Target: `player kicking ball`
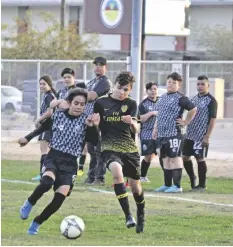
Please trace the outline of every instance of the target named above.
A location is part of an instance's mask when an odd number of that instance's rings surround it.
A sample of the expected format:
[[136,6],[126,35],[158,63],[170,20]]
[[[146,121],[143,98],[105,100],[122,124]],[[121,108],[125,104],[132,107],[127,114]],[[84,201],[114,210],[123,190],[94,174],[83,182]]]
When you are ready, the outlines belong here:
[[[115,193],[125,215],[127,229],[136,226],[136,232],[140,233],[144,231],[145,214],[144,210],[145,204],[144,196],[140,180],[140,158],[137,146],[131,132],[138,133],[137,118],[137,105],[135,101],[129,97],[135,78],[130,72],[122,72],[117,77],[114,83],[113,93],[102,97],[97,100],[94,106],[94,112],[100,114],[100,122],[99,126],[101,133],[101,157],[110,171],[113,177]],[[137,206],[137,224],[133,217],[129,205],[128,196],[124,182],[124,177],[128,177],[129,184]]]
[[37,235],[40,225],[45,221],[61,207],[66,197],[70,195],[77,173],[77,157],[81,156],[84,142],[88,140],[92,142],[95,146],[98,142],[98,134],[97,129],[95,126],[99,124],[100,119],[98,114],[93,114],[92,116],[88,116],[83,112],[87,101],[87,92],[82,89],[74,89],[69,92],[67,99],[69,106],[69,108],[65,110],[56,110],[52,117],[46,120],[35,130],[26,136],[19,139],[19,143],[21,147],[25,146],[31,139],[47,130],[51,129],[52,136],[50,142],[50,150],[44,162],[41,172],[42,174],[40,183],[24,203],[20,210],[20,218],[26,221],[33,207],[41,197],[53,187],[54,191],[54,196],[50,204],[45,208],[41,214],[35,217],[30,226],[27,232],[30,235]]

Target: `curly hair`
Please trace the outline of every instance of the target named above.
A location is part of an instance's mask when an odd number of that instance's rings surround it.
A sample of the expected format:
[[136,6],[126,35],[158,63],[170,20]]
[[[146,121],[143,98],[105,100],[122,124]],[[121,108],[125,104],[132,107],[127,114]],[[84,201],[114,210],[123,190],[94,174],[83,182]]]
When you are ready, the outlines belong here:
[[175,81],[177,81],[182,82],[182,78],[181,75],[176,72],[172,72],[174,73],[168,75],[167,78],[167,79],[171,79],[170,78],[174,80]]
[[116,78],[114,84],[118,83],[122,86],[124,86],[129,84],[133,85],[132,84],[136,81],[135,78],[132,73],[127,71],[124,71],[120,73]]

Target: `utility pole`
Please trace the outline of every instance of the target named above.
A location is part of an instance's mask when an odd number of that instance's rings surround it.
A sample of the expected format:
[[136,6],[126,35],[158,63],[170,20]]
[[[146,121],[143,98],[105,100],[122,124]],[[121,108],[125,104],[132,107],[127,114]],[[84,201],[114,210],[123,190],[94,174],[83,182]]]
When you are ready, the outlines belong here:
[[64,30],[65,26],[65,7],[66,3],[65,0],[61,0],[60,13],[60,29],[61,31]]
[[131,70],[136,79],[136,84],[134,87],[132,91],[132,95],[133,97],[136,101],[138,104],[140,101],[140,83],[141,75],[140,77],[141,63],[141,45],[142,25],[142,10],[143,4],[142,6],[143,1],[141,0],[133,0],[132,22],[131,33]]

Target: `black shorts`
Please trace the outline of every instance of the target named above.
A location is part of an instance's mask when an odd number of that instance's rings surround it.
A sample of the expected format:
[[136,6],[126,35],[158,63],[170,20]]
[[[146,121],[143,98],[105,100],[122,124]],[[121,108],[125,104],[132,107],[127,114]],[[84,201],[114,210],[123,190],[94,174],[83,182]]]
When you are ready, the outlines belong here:
[[141,155],[144,156],[153,154],[157,154],[156,151],[157,148],[159,148],[158,141],[154,140],[141,140]]
[[44,140],[48,142],[50,142],[50,137],[51,137],[50,133],[52,133],[50,131],[47,131],[43,132],[43,133],[39,135],[38,139],[39,141]]
[[193,140],[185,139],[184,142],[183,148],[182,152],[184,156],[193,156],[198,159],[202,159],[207,157],[209,145],[205,146],[204,147],[202,142],[194,142]]
[[110,151],[103,151],[101,154],[101,158],[106,165],[107,169],[109,167],[110,163],[115,162],[117,162],[122,165],[122,168],[124,177],[128,177],[133,179],[138,180],[140,179],[140,157],[139,153],[136,152],[132,153],[125,153]]
[[183,140],[183,136],[181,135],[176,135],[178,136],[171,137],[159,138],[160,154],[161,157],[164,158],[168,157],[171,158],[180,157],[182,154]]
[[41,175],[47,171],[51,171],[53,172],[55,176],[55,180],[53,188],[55,192],[60,186],[65,185],[70,185],[70,190],[67,196],[69,196],[72,191],[77,174],[77,169],[78,167],[76,159],[72,158],[68,158],[70,157],[65,155],[63,157],[59,156],[56,157],[48,155],[45,161],[41,170]]

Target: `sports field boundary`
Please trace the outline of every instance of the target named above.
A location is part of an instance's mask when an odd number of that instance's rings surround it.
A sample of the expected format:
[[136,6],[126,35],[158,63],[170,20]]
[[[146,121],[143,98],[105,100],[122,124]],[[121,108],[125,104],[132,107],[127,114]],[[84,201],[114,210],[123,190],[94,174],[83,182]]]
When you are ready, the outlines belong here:
[[[233,204],[229,204],[219,203],[203,200],[194,199],[188,198],[179,197],[175,196],[161,195],[154,194],[148,192],[144,193],[145,197],[160,198],[161,198],[169,200],[186,201],[184,202],[196,203],[200,204],[216,206],[225,207],[233,207]],[[1,182],[5,182],[19,184],[37,185],[39,183],[20,180],[13,180],[1,178]],[[111,191],[101,189],[90,187],[88,189],[93,192],[96,192],[106,194],[110,194],[115,196],[115,193]],[[132,193],[128,193],[131,194],[132,196]]]

